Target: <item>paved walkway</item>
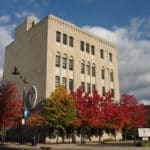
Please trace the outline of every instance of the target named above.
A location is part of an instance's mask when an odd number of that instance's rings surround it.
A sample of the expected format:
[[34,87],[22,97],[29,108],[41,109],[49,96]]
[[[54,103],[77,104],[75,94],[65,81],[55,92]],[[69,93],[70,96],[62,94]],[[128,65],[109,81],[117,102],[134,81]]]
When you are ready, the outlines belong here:
[[77,144],[37,144],[37,146],[32,146],[31,144],[27,144],[21,145],[17,143],[7,143],[2,146],[1,144],[0,146],[0,150],[8,149],[9,150],[13,149],[15,150],[19,149],[20,150],[43,150],[41,149],[46,150],[47,149],[56,150],[150,150],[150,147],[145,147],[143,148],[134,146],[132,143],[114,143],[98,144],[95,143],[91,144],[87,144],[83,145]]

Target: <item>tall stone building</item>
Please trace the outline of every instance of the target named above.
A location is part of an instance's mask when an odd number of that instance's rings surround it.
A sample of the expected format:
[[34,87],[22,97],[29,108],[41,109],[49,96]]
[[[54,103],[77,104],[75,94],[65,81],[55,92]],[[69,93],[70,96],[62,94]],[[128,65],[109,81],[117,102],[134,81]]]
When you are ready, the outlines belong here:
[[69,89],[76,89],[81,85],[85,91],[90,91],[96,88],[101,95],[110,90],[114,98],[117,102],[119,99],[119,84],[118,77],[117,58],[117,54],[116,45],[110,42],[85,31],[71,23],[63,20],[59,18],[52,15],[49,15],[37,23],[32,18],[28,17],[16,28],[15,37],[14,41],[6,47],[6,50],[4,66],[4,73],[3,75],[4,79],[14,81],[16,82],[21,92],[23,87],[21,80],[11,74],[15,65],[18,68],[21,74],[26,78],[29,83],[26,87],[26,91],[32,86],[36,87],[38,95],[38,101],[39,101],[50,96],[51,92],[54,91],[55,87],[60,84],[64,85]]

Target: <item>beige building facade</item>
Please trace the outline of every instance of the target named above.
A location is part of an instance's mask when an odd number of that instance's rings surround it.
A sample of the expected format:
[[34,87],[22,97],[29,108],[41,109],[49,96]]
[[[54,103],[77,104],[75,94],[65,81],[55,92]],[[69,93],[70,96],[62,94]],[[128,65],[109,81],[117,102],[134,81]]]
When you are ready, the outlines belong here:
[[67,89],[76,89],[80,86],[82,86],[85,92],[90,91],[93,89],[97,89],[100,95],[104,95],[106,91],[111,91],[115,101],[119,101],[119,88],[118,73],[117,56],[117,52],[116,45],[110,42],[85,31],[71,23],[63,20],[59,18],[52,15],[49,15],[37,23],[31,18],[27,17],[25,21],[16,28],[15,37],[14,41],[6,47],[5,59],[4,66],[4,73],[3,75],[4,79],[14,81],[16,82],[21,92],[23,87],[21,80],[16,76],[16,77],[11,74],[13,71],[14,66],[16,66],[29,83],[25,86],[27,91],[31,86],[35,86],[37,90],[38,98],[38,102],[50,96],[51,92],[54,91],[57,85],[61,84],[67,87]]

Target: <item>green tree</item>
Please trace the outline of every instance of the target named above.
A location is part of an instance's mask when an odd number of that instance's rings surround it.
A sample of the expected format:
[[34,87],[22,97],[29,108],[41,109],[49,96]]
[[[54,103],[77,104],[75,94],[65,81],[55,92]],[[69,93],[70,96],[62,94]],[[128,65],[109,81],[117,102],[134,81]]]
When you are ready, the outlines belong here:
[[[44,108],[44,113],[46,120],[46,125],[50,128],[52,128],[56,130],[57,132],[57,141],[55,142],[58,142],[58,137],[60,133],[60,131],[65,131],[66,128],[72,126],[74,120],[76,116],[76,111],[74,99],[72,97],[68,92],[66,88],[62,86],[58,86],[54,92],[52,92],[52,93],[49,99],[48,99],[47,103]],[[64,142],[64,132],[62,132],[62,142]]]

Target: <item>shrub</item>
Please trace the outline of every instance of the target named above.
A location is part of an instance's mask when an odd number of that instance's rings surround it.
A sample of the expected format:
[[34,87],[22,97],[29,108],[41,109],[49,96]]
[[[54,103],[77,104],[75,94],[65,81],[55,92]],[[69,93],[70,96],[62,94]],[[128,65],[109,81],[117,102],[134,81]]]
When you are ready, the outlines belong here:
[[150,141],[141,141],[137,143],[137,146],[144,147],[150,147]]

